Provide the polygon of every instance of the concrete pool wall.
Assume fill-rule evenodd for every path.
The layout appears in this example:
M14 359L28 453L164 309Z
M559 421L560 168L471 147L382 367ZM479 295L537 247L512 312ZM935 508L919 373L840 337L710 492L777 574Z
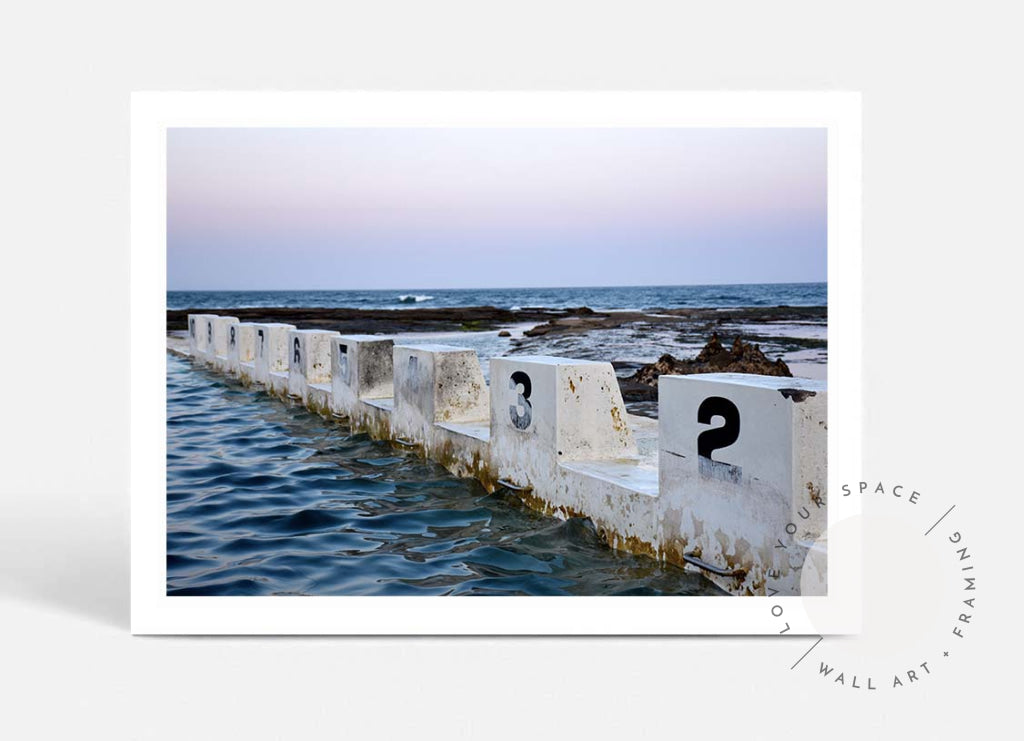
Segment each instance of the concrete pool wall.
M235 317L189 315L188 344L169 340L168 350L282 398L296 401L326 418L345 418L354 430L421 452L456 475L477 478L488 491L501 490L536 509L561 518L587 516L611 547L698 570L730 594L826 594L826 495L827 385L823 381L738 374L662 376L659 382L659 421L627 414L611 364L544 356L492 357L488 387L475 351L450 345L403 343L382 336L350 335L278 324L240 323Z

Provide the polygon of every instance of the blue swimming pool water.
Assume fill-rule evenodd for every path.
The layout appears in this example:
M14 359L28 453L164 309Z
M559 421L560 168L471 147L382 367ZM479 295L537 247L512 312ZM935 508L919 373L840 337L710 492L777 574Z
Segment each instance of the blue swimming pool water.
M329 421L202 370L177 357L168 357L167 593L171 595L620 595L717 594L717 589L701 577L645 558L614 552L600 542L588 520L574 519L564 522L533 512L515 501L487 493L477 482L454 478L440 466Z

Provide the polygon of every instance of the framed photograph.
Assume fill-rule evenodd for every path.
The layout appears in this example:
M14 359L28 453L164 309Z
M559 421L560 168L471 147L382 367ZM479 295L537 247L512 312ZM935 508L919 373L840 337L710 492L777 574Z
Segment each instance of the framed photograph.
M860 477L860 97L850 93L356 93L143 93L132 98L132 629L134 633L411 634L816 634L857 632L860 619L859 498L840 496L840 485Z

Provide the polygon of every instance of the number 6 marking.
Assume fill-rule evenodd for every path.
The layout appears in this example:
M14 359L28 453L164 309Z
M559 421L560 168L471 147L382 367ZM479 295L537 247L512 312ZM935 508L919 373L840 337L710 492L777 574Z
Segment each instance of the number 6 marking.
M530 426L532 419L532 405L529 400L532 390L532 384L529 376L525 372L517 371L510 376L509 388L517 393L517 402L509 406L510 417L513 425L520 430L525 430ZM519 394L518 385L522 385L523 391ZM523 408L523 414L519 413L519 407Z
M300 342L299 337L295 337L293 346L294 348L293 357L293 361L297 369L301 363Z

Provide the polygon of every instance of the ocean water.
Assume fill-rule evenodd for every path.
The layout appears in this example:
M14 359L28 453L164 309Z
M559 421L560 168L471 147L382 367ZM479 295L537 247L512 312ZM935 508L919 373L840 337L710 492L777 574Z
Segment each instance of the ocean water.
M673 595L721 593L701 576L643 558L616 552L601 543L587 520L562 521L533 512L515 501L488 493L475 481L453 478L443 467L319 417L169 355L167 362L168 426L167 467L167 594L174 595Z
M532 307L559 308L586 306L599 310L702 307L823 306L827 304L827 283L775 283L763 284L571 288L465 289L447 289L263 291L169 291L167 297L168 309L207 308L296 307L391 309L426 307L492 306L508 309Z

